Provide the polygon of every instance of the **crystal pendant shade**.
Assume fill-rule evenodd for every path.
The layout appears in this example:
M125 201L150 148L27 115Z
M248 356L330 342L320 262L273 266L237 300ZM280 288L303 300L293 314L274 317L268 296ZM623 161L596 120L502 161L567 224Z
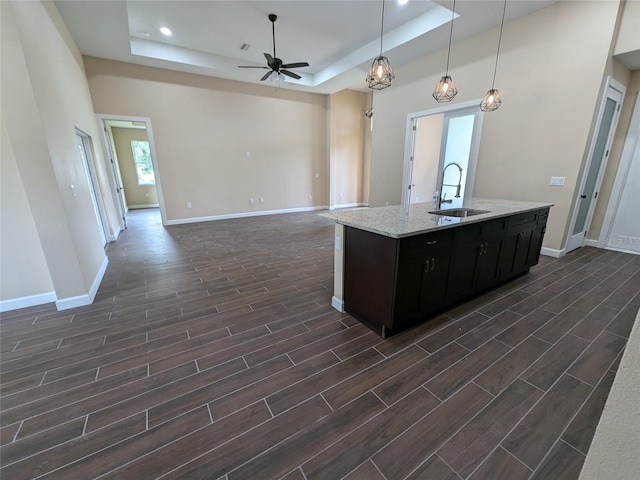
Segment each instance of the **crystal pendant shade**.
M482 101L479 108L483 111L493 111L499 108L501 104L501 98L499 93L497 89L493 88L487 92Z
M391 66L387 57L379 56L374 59L367 76L366 80L369 88L379 90L386 88L392 85L395 76L393 73Z
M450 75L446 75L441 78L432 95L435 100L441 103L451 101L456 95L458 91Z

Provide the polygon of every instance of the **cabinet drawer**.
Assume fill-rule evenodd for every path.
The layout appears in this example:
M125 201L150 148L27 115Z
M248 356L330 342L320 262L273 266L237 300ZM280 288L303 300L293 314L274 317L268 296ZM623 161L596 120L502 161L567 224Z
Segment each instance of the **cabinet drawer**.
M530 223L536 223L539 217L540 211L531 211L511 216L509 219L509 228L516 227Z
M479 239L502 234L506 230L508 219L506 218L501 218L497 219L476 223L455 228L453 238L455 242L464 241L473 238Z
M426 249L450 244L452 240L452 229L446 229L439 231L433 232L407 237L400 239L399 254L400 259L401 259L413 253Z

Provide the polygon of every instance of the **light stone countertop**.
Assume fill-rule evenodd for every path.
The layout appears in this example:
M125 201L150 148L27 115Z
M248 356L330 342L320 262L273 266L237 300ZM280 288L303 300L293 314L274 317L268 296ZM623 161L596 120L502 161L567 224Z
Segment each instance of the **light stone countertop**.
M487 220L554 206L550 203L474 198L464 202L464 207L480 210L487 210L488 213L461 218L430 214L429 212L435 210L433 202L383 207L355 209L321 214L325 218L333 219L340 224L394 238L400 238ZM441 208L446 209L447 205Z

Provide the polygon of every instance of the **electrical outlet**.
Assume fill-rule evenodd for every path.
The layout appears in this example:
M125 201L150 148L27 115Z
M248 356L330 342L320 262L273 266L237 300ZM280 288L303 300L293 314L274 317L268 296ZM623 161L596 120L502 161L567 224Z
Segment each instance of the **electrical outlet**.
M254 203L254 198L252 197L249 198L249 203L252 204Z
M312 200L312 196L310 193L308 197L309 197L309 200Z
M553 186L564 186L565 184L566 177L551 176L550 185Z
M260 197L259 199L260 203L264 203L265 199L264 201L264 197Z
M319 178L319 173L316 172L314 175L315 178Z
M189 209L193 208L192 207L192 206L191 202L187 202L186 204L186 208Z

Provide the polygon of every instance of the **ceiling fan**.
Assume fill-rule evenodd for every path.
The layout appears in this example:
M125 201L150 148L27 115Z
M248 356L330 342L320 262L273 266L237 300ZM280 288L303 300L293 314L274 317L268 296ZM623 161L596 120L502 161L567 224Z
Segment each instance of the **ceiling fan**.
M266 69L270 70L259 80L264 81L274 72L277 74L282 74L295 79L300 79L301 76L287 69L310 66L307 62L300 62L284 64L281 59L276 57L275 32L275 22L277 19L277 15L273 14L269 14L268 17L272 24L273 48L273 55L266 53L263 53L267 61L267 66L240 66L237 68L253 68Z

